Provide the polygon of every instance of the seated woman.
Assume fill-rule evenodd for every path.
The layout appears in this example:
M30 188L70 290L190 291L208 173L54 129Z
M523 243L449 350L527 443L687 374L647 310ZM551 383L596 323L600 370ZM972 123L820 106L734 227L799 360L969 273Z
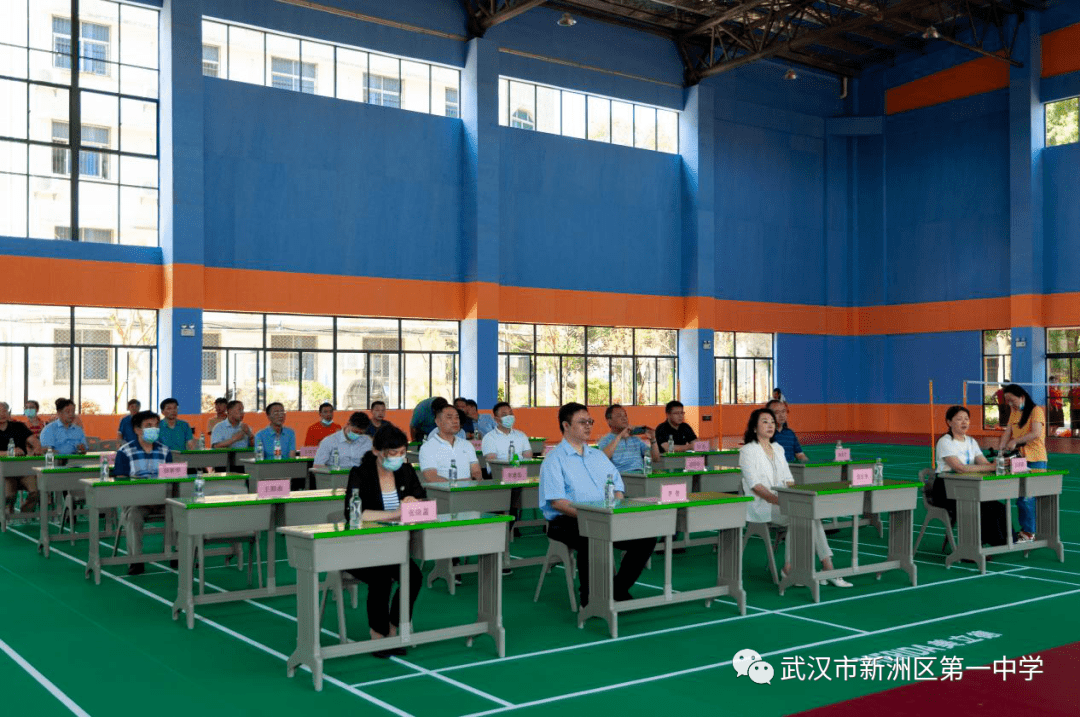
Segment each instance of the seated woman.
M986 459L975 440L967 435L970 425L970 414L964 406L954 405L946 411L946 421L949 429L936 443L937 472L980 473L993 473L996 467ZM984 544L1001 545L1006 543L1006 520L1004 504L999 501L981 502L981 537ZM933 482L930 495L931 504L946 509L955 525L956 519L956 501L946 497L945 480L937 476Z
M398 520L401 515L401 504L426 499L426 493L411 465L405 462L408 437L399 429L387 423L377 431L373 439L373 448L362 457L360 464L350 471L345 497L345 515L348 516L348 502L354 489L358 489L363 508L362 520ZM368 585L367 610L370 633L373 639L396 635L398 626L400 589L391 594L394 581L400 581L400 569L398 564L350 570L350 574ZM409 560L410 574L409 616L411 620L412 610L422 584L423 576L415 561ZM374 652L375 656L383 658L405 654L405 648L393 648Z
M776 421L774 412L766 407L752 411L744 436L744 445L740 449L740 465L745 495L754 496L754 501L747 505L747 521L752 522L767 522L784 527L790 523L788 517L780 513L778 495L771 489L795 484L782 447L775 443ZM820 521L815 521L814 532L814 543L816 552L825 570L833 570L832 554ZM828 581L838 587L852 587L851 583L841 578L834 578ZM784 569L785 573L790 569L790 560L786 560Z

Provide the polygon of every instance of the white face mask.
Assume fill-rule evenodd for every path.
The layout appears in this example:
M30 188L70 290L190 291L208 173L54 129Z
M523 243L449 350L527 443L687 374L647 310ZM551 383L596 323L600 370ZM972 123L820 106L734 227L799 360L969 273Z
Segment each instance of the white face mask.
M500 422L503 427L508 429L512 429L515 423L515 416L512 414L508 414L500 417Z

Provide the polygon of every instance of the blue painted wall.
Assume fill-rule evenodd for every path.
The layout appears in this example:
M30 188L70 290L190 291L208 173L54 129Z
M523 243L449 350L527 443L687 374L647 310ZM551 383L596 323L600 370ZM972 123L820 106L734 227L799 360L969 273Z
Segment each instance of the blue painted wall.
M1080 179L1077 169L1080 165L1080 143L1046 148L1043 152L1044 190L1044 248L1046 259L1045 265L1044 286L1047 293L1075 292L1080 291L1080 276L1076 269L1076 258L1080 256Z

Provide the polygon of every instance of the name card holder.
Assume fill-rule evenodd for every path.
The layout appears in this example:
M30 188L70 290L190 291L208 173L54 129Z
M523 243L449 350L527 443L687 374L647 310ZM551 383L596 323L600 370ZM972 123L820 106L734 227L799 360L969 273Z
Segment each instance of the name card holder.
M696 452L709 451L710 447L709 441L705 440L694 441L692 446L692 450Z
M857 468L852 471L851 485L854 487L873 485L873 468Z
M846 462L851 461L851 450L848 448L839 448L834 450L834 462Z
M306 458L314 458L317 452L317 446L304 446L299 449L299 457Z
M482 439L473 439L470 441L475 450L478 451L482 450Z
M687 498L687 487L685 483L671 483L661 485L660 503L671 503L686 502Z
M188 470L188 465L185 461L178 463L163 463L158 465L158 478L177 478L186 477Z
M257 496L259 499L280 498L289 497L291 481L287 479L279 480L267 480L259 481L257 485Z
M684 470L688 472L697 471L705 471L706 469L704 456L695 456L685 458L685 466Z
M435 501L416 501L416 502L401 503L401 523L405 525L433 521L437 519L437 507Z
M520 483L529 482L529 478L525 467L513 467L511 468L504 468L501 477L501 482L506 483Z
M1011 459L1010 466L1010 473L1024 473L1029 471L1026 458L1022 457L1015 457Z
M555 446L551 445L545 445L543 449L542 455L546 457L547 456L554 450Z

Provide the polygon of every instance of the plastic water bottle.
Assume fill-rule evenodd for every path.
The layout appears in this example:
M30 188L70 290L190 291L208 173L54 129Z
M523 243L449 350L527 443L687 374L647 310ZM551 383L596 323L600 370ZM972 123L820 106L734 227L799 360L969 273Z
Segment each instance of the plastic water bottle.
M358 488L353 488L349 503L349 529L353 530L360 529L362 522L362 504Z
M877 458L874 466L873 479L873 485L878 486L883 486L884 472L882 460L881 457Z
M450 485L454 487L457 483L458 477L458 471L456 463L456 460L452 459L449 466L448 475L448 480Z
M334 448L331 453L330 464L332 469L336 470L340 469L341 465L340 460L340 453L338 448Z
M605 488L605 504L608 506L614 506L615 502L615 496L616 490L612 474L609 474Z
M108 480L110 477L110 471L107 457L102 454L100 461L100 467L99 476L101 480Z
M643 459L643 471L645 475L650 475L652 472L652 462L651 455L646 454Z
M55 457L55 453L52 447L48 447L47 451L45 455L45 469L52 469L56 467L55 463L56 461Z
M996 459L995 464L995 474L999 476L1005 475L1005 460L1003 455L999 453Z
M7 457L15 457L15 451L16 447L14 439L9 439L7 445Z
M197 500L202 500L205 496L205 480L202 474L196 474L194 482L194 498Z
M263 460L265 457L263 453L263 448L261 440L256 439L254 446L254 456L255 460Z
M280 436L275 435L273 447L273 454L274 460L281 460L282 456L282 449Z
M520 458L516 450L514 442L511 439L509 446L510 461L510 465L514 467L518 466L520 462Z
M201 434L198 438L197 445L197 450L206 450L206 438L205 434Z
M666 446L666 452L670 453L674 453L674 441L673 436L669 436Z

